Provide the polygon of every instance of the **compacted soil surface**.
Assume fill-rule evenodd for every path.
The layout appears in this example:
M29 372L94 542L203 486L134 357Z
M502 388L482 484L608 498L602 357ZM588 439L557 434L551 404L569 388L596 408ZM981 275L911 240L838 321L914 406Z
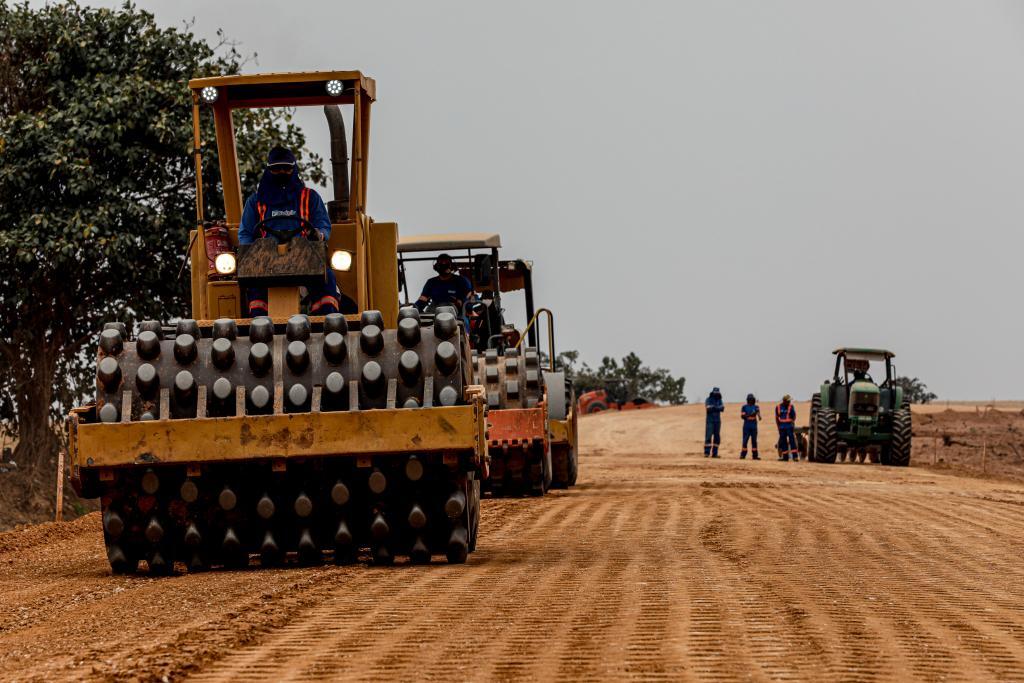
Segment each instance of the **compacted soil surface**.
M897 469L867 464L780 463L765 447L776 438L771 422L762 423L764 461L738 460L739 419L727 422L722 460L702 458L703 408L683 407L588 416L581 422L581 476L577 487L535 499L484 500L479 550L464 565L323 567L213 572L164 578L110 576L96 512L69 523L28 526L0 534L0 678L7 680L202 680L427 679L452 680L660 678L674 680L1024 680L1024 484L917 466ZM930 435L914 451L934 447Z

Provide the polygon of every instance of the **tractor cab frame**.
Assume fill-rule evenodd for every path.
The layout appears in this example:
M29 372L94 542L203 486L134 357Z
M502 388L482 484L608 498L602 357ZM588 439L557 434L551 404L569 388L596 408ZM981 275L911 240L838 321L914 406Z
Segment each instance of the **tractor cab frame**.
M500 259L501 239L498 233L450 233L437 235L420 235L401 238L398 245L399 260L398 269L403 306L413 304L419 296L414 289L410 294L407 264L434 261L439 254L446 253L452 258L456 273L467 278L473 286L473 291L481 295L479 311L469 310L469 303L463 313L467 318L480 317L476 334L472 334L474 349L481 351L490 348L503 352L506 347L519 345L523 336L513 325L506 324L501 301L502 294L524 291L527 321L533 322L536 315L532 278L533 262L521 259ZM536 325L528 324L525 330L527 347L537 347Z
M379 310L387 328L397 325L398 303L397 274L393 256L399 234L395 223L373 221L366 213L366 196L371 104L376 100L376 81L358 71L322 71L314 72L223 76L193 79L188 83L192 94L197 229L190 236L192 315L204 327L216 318L243 318L246 308L238 280L245 255L239 250L238 233L243 205L233 114L237 110L265 108L323 106L330 131L334 198L327 203L332 225L331 236L320 259L331 263L341 292L355 301L359 311ZM213 114L225 218L221 226L208 221L203 191L203 152L205 145L201 135L201 117ZM276 324L301 311L298 282L285 278L279 286L268 286L269 314ZM220 253L237 254L239 271L219 272L215 262ZM340 107L351 108L352 136L347 136ZM303 244L300 249L281 248L279 255L283 261L294 250L302 257L310 250ZM267 269L271 253L258 259L260 268ZM323 321L317 316L310 316L315 326ZM351 157L347 145L351 137Z
M893 352L882 349L841 347L832 351L836 358L832 386L828 393L833 401L832 407L840 412L856 413L859 404L850 395L855 392L857 373L862 373L878 390L871 393L877 394L877 413L890 413L901 406L899 402L901 392L895 391ZM885 379L877 384L870 380L869 370L871 362L883 362L885 369ZM865 402L864 406L871 405Z

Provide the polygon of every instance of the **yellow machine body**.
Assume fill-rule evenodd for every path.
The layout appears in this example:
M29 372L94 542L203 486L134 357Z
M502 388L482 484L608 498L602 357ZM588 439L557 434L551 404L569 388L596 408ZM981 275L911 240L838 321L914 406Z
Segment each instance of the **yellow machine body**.
M134 337L122 323L109 323L100 339L96 403L74 409L67 419L68 451L73 485L85 497L101 497L109 561L115 572L134 572L144 559L151 573L167 573L176 561L192 569L245 564L256 553L266 565L281 562L295 553L305 562L321 561L321 550L341 563L368 547L375 562L388 563L397 554L422 562L439 553L461 563L476 544L481 478L487 466L486 406L481 388L473 385L469 342L454 313L442 311L423 321L414 309L399 310L397 224L373 221L365 212L370 114L376 83L356 70L201 78L191 81L197 185L197 222L190 239L192 317L171 326L145 320ZM209 275L206 230L227 230L227 246L236 250L243 204L232 115L239 108L352 105L350 192L333 220L326 253L343 250L352 255L349 269L336 271L339 288L359 306L357 315L301 316L298 286L269 287L269 319L244 319L245 294L232 277ZM215 226L204 217L200 115L213 111L226 220Z

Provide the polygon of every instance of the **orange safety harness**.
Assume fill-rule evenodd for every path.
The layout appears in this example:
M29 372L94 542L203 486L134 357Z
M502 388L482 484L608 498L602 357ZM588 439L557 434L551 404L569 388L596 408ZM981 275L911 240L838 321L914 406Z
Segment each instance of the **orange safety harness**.
M783 404L778 404L776 407L776 418L778 422L783 424L792 423L795 421L795 410L792 404L785 407L786 412L784 417L782 416Z
M303 187L300 194L299 201L299 217L308 224L310 217L309 207L311 190L309 188ZM259 217L261 223L266 220L267 205L262 202L257 202L256 207ZM308 228L304 226L300 234L304 237L308 237ZM265 229L261 228L261 237L266 237L267 233Z

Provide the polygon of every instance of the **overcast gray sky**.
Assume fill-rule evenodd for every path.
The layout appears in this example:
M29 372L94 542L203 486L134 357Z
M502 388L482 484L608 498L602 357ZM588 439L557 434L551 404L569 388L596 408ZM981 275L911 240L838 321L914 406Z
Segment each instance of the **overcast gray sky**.
M379 82L370 149L369 210L377 220L396 220L403 234L457 230L501 231L508 255L534 259L540 303L556 311L559 347L579 349L590 362L634 350L647 362L686 376L688 398L700 401L714 383L733 401L754 390L769 401L786 391L805 398L831 372L831 349L839 344L892 347L900 373L921 376L942 398L1021 398L1020 353L1024 319L1020 305L1024 162L1024 3L977 0L569 2L179 2L138 2L170 26L194 17L197 34L212 38L218 27L259 57L251 72L359 68ZM303 118L313 147L328 156L322 113Z

